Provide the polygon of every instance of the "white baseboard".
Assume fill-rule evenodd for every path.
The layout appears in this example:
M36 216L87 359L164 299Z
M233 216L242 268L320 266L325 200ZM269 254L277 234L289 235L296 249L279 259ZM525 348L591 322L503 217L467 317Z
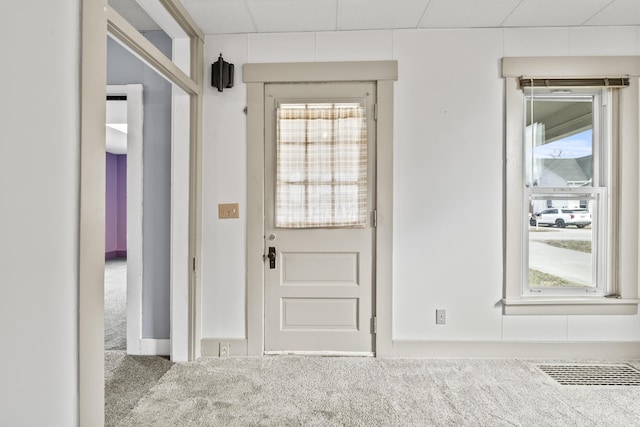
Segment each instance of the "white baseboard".
M203 357L220 357L220 343L229 343L229 356L234 357L248 356L248 348L247 339L237 339L215 338L205 338L201 340L201 353Z
M128 354L135 355L150 355L169 356L171 351L170 344L171 343L170 339L139 339L135 344L134 342L132 346L128 346L127 349Z
M392 346L392 353L385 357L412 358L511 358L534 359L598 359L611 360L634 359L640 358L640 342L636 341L579 342L536 342L514 341L430 341L394 340Z
M640 359L640 341L573 342L537 342L515 341L429 341L407 340L394 340L392 346L392 352L378 357L389 358L507 358L530 359L588 359L611 360ZM201 340L202 356L207 357L220 357L220 343L229 343L229 356L247 356L248 352L247 339L206 338Z

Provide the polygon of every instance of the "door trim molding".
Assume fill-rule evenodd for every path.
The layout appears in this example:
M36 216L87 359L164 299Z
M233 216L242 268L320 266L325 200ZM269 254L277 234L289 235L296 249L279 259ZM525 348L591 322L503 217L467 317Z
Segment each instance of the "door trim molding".
M139 84L132 84L128 85L107 85L107 95L127 95L127 121L128 125L127 140L127 174L126 181L127 203L126 207L127 223L127 257L126 300L126 349L128 354L137 355L143 354L141 350L142 330L142 316L143 256L142 252L143 244L142 226L143 222L143 86Z
M170 356L171 354L171 339L157 339L145 338L140 340L138 344L139 346L139 355L147 355Z
M81 96L79 100L80 124L79 188L78 261L78 330L77 423L82 426L103 426L104 421L104 256L105 212L104 208L105 168L106 50L106 37L109 35L154 67L160 74L187 92L191 99L189 147L190 151L189 224L189 258L201 258L201 193L202 101L204 69L203 62L204 44L192 19L188 17L178 0L161 0L190 38L191 60L189 77L171 63L132 26L109 7L106 0L80 0L81 22L78 59L80 64L78 75ZM180 332L188 335L188 348L178 357L192 360L199 356L199 308L201 284L200 265L197 271L191 271L185 286L190 305L184 310L188 317L188 331Z
M378 119L376 123L377 145L377 221L375 291L374 295L378 325L378 331L375 341L375 351L378 356L390 355L392 351L391 331L392 295L393 162L393 83L398 77L397 61L368 61L362 62L255 64L244 64L243 77L247 87L247 195L246 274L247 297L246 301L247 337L247 355L261 357L264 353L264 178L265 143L264 126L264 91L266 83L287 82L302 82L373 81L377 84Z

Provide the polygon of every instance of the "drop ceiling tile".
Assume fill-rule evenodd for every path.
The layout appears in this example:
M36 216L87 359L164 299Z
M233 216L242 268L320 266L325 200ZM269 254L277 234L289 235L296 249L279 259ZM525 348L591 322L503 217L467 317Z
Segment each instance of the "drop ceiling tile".
M609 25L640 25L640 0L615 0L613 2L586 21L584 25L598 25L602 26Z
M520 2L520 0L494 0L489 2L485 1L469 0L432 0L427 9L419 25L422 28L462 28L485 27L498 27Z
M610 0L524 0L504 22L502 26L509 27L572 26L582 25L588 19L612 1Z
M336 30L337 0L246 0L247 6L254 21L258 32L281 32L332 31Z
M337 32L319 32L316 36L316 53L317 61L357 61L380 60L391 60L393 57L393 35L391 31L339 31Z
M339 0L338 9L338 30L375 29L389 29L416 28L429 0Z
M579 28L569 28L569 54L572 56L593 56L597 55L608 56L608 55L629 56L635 55L637 51L637 32L635 27L579 27Z
M205 34L251 33L256 31L250 14L244 2L235 0L185 0L184 5L192 17L200 27Z

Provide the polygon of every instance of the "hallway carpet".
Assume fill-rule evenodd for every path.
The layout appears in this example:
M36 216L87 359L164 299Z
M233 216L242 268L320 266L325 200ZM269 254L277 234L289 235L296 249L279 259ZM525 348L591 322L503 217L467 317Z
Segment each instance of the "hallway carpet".
M106 350L105 355L105 427L116 426L134 407L137 402L150 391L150 390L170 368L172 363L165 358L157 356L127 356L125 351Z
M539 370L533 362L517 360L439 360L311 357L282 356L258 358L203 359L196 362L174 365L117 425L121 427L162 426L414 426L627 426L640 425L640 387L560 386Z
M104 298L105 303L104 310L104 314L105 350L126 350L126 304L127 282L127 259L119 258L105 261L104 290L105 293Z
M117 425L149 391L170 368L172 364L167 358L155 356L127 356L125 351L126 347L126 302L127 280L127 260L122 258L105 261L105 310L104 314L105 326L105 427L111 427Z

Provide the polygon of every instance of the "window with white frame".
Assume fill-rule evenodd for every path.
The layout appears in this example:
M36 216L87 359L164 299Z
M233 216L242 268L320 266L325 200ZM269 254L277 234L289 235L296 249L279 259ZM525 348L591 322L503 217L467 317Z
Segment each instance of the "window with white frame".
M505 188L505 280L503 304L505 314L634 314L638 308L638 176L627 173L638 168L638 77L625 73L637 61L632 58L595 58L503 58L506 103Z
M524 116L523 126L524 188L524 210L528 216L523 220L525 249L526 274L523 280L523 294L572 295L590 294L603 295L612 293L608 272L610 259L607 255L611 227L609 223L610 199L607 192L610 183L611 159L610 98L614 89L562 87L529 88L523 88Z

